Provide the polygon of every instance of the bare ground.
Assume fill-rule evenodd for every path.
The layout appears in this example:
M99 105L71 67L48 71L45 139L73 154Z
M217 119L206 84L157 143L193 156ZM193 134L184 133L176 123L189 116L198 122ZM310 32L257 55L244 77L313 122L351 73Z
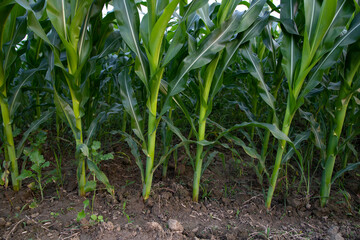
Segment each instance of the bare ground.
M271 211L266 211L264 200L264 192L258 183L253 170L241 163L237 168L229 154L225 166L219 158L206 170L202 179L202 197L198 204L191 201L192 187L192 166L180 161L175 171L175 166L170 164L168 178L161 180L161 169L158 170L153 182L152 195L145 204L141 197L142 187L139 170L133 161L129 150L125 144L117 144L108 149L114 153L116 159L102 163L102 168L115 188L115 197L113 198L103 189L98 190L93 202L93 193L89 193L90 206L86 210L87 217L80 221L76 221L77 214L82 211L84 198L77 196L75 168L70 154L64 161L63 170L65 183L61 188L53 184L46 186L44 200L36 206L30 205L35 199L39 199L39 195L26 188L24 183L21 192L15 193L9 189L0 189L0 235L4 239L140 239L148 240L155 239L335 239L360 239L360 190L358 175L346 176L346 199L343 191L334 186L331 199L325 209L320 208L318 197L313 194L306 200L302 188L298 191L297 177L288 177L291 181L288 196L284 199L284 191L276 193ZM91 214L102 216L104 221L92 220ZM278 189L285 189L284 180L279 180ZM186 159L179 154L179 159ZM50 152L48 158L53 159Z

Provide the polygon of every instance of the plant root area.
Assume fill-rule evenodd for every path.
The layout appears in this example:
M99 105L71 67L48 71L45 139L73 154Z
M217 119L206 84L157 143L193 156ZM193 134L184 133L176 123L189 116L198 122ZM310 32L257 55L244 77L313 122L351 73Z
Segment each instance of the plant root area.
M289 172L288 179L284 176L279 180L270 212L266 209L264 199L267 189L266 184L262 187L259 183L252 167L246 163L252 160L245 156L240 162L236 162L230 154L225 153L225 162L218 158L205 170L201 182L200 201L196 203L192 201L192 189L193 171L191 165L187 162L185 153L179 151L177 165L170 159L168 174L164 180L161 176L161 167L155 171L151 196L145 203L141 197L142 187L140 172L126 144L120 143L107 147L106 152L113 152L116 158L102 163L101 167L115 189L114 199L99 182L94 198L94 192L89 192L86 198L78 196L76 177L76 163L72 155L73 149L64 150L62 171L64 182L63 186L53 183L48 184L44 191L44 200L40 202L40 193L25 187L29 182L24 181L21 191L15 194L11 189L0 189L0 235L4 239L68 239L72 240L83 239L142 239L146 240L159 239L328 239L360 239L360 216L359 212L360 200L359 177L355 174L345 176L343 188L334 183L328 205L324 208L320 208L318 194L319 178L314 179L307 197L305 185L300 183L296 172ZM48 161L54 161L53 152L47 149L44 154ZM78 213L84 211L86 217L77 222ZM84 202L89 198L89 206L84 209Z

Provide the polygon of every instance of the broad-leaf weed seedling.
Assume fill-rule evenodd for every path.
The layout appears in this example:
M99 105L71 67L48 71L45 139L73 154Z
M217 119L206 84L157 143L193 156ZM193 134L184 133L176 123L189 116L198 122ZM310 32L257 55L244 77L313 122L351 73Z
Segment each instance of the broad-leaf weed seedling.
M111 186L108 179L104 173L100 170L99 166L102 161L107 160L113 159L114 157L112 153L105 154L104 155L102 151L99 151L101 144L99 141L93 141L93 142L90 148L87 145L83 144L79 147L82 153L87 159L87 166L88 166L92 176L93 176L93 180L88 180L86 181L85 192L95 191L97 186L96 181L97 180L101 181L106 187L107 191L113 195L114 194L114 190L113 186ZM90 177L89 175L88 178Z
M92 214L86 212L86 209L89 205L89 201L87 198L83 203L83 209L80 213L79 211L77 215L76 221L79 222L83 219L86 218L87 215L90 215L90 221L89 221L91 225L95 225L93 224L104 222L104 219L102 215Z
M85 218L86 216L86 212L85 212L87 207L89 206L89 201L87 198L83 203L83 210L77 214L76 222L77 220L78 222Z
M28 185L31 189L34 189L36 185L40 192L42 201L44 199L43 190L46 184L50 182L49 176L43 176L42 171L45 168L49 167L50 162L46 161L41 153L41 147L44 143L46 139L46 132L40 131L36 136L35 141L32 143L30 148L25 148L24 151L25 157L30 159L31 163L30 171L24 168L21 173L17 178L20 182L21 181L27 178L33 178L35 182Z

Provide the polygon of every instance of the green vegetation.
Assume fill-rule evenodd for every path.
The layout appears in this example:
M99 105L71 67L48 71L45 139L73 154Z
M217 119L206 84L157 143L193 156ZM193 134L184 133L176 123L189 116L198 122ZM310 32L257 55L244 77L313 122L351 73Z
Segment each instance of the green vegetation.
M63 186L62 154L47 145L47 141L54 142L60 151L63 140L71 143L76 164L79 196L93 191L93 203L97 189L103 185L112 196L116 190L100 167L103 161L116 159L118 153L102 153L101 141L105 149L120 135L116 142L126 141L140 171L139 178L143 183L142 196L145 202L150 196L155 172L160 166L163 178L168 177L169 162L174 161L178 167L178 151L183 149L187 157L181 161L193 167L193 202L212 196L206 182L201 182L203 173L215 161L221 161L224 167L228 164L251 166L266 196L266 206L269 210L275 194L286 194L293 183L309 201L310 189L316 188L322 208L331 197L331 185L337 182L343 190L345 173L358 170L360 163L358 156L360 75L360 7L357 1L349 0L282 0L279 7L270 0L239 1L175 0L5 0L0 3L0 60L1 152L0 183L6 187L11 183L15 192L32 177L36 184L28 184L33 190L38 189L43 200L46 183L53 182ZM232 186L224 185L224 194L229 197L235 191ZM87 200L78 216L78 221L86 217ZM90 218L94 223L103 222L102 216L92 214ZM231 152L235 162L226 163L225 151ZM123 214L131 221L123 202ZM56 158L49 159L47 150ZM113 8L104 14L102 9ZM348 199L346 191L340 190ZM242 158L245 152L248 160Z

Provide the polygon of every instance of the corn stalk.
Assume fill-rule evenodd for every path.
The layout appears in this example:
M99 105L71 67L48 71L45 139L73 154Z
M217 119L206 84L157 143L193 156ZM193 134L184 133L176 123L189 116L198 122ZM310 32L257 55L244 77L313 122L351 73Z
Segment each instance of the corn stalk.
M72 107L63 99L57 90L54 82L54 98L58 113L70 126L73 132L77 148L77 152L76 157L79 162L77 175L79 187L79 194L83 197L88 190L86 176L86 164L85 159L80 152L80 148L84 142L83 135L82 116L84 115L83 106L87 100L83 93L86 86L83 82L84 75L82 73L83 68L88 61L92 47L88 31L92 2L92 0L78 1L72 1L71 3L67 0L51 0L47 1L46 10L48 17L58 36L66 52L67 68L65 68L60 59L59 54L59 50L60 46L54 46L52 41L50 41L45 31L40 24L38 19L40 18L31 7L28 1L22 0L15 0L28 11L28 22L29 28L47 44L52 48L53 59L49 62L52 74L52 78L55 79L54 72L54 65L60 68L63 73L70 91Z
M19 191L22 182L17 179L18 175L18 168L17 159L13 136L12 124L11 107L9 106L7 89L10 76L11 76L10 71L11 66L17 57L14 49L17 43L21 41L25 37L26 31L26 19L20 16L25 12L22 8L12 3L1 5L0 10L0 101L1 111L4 129L4 137L6 149L5 154L8 155L4 158L7 160L6 167L10 165L10 169L12 184L14 191ZM6 168L5 171L9 171ZM5 42L7 46L5 47Z
M149 198L151 189L154 170L156 138L157 128L160 120L157 116L158 97L161 83L165 69L166 64L175 56L179 49L167 59L167 63L163 61L163 56L165 37L165 32L171 18L180 0L169 1L168 4L161 4L161 1L147 0L147 13L142 19L143 28L140 28L140 23L139 14L134 0L115 0L114 5L115 13L121 35L126 44L136 54L135 65L135 72L145 86L147 95L147 107L148 111L147 132L147 139L145 139L142 127L142 118L136 106L136 98L134 98L128 73L123 71L119 76L122 100L126 110L132 119L133 130L142 143L143 150L147 157L145 170L144 174L140 163L138 163L143 177L143 197L145 201ZM140 34L142 38L142 46L140 43Z
M303 104L305 96L318 84L321 79L323 71L330 67L335 60L342 48L356 40L359 25L353 21L354 24L349 28L347 34L340 36L341 32L349 21L353 11L353 5L352 1L340 1L326 0L322 2L314 1L304 1L303 5L295 0L289 0L287 1L282 1L281 20L283 32L283 41L281 45L281 49L283 57L282 64L288 83L288 93L286 109L282 125L282 130L284 134L289 135L292 121L299 107ZM266 203L266 207L270 209L273 196L283 156L286 146L286 141L279 141L275 162L270 182ZM297 13L299 12L298 8L303 6L305 26L303 36L299 36L296 20ZM303 39L303 43L300 47L299 38ZM309 75L311 77L306 81ZM315 70L311 73L315 66Z
M360 65L360 46L358 41L348 47L347 52L344 73L344 78L341 84L340 91L335 104L335 111L334 126L331 130L329 137L326 153L325 167L323 171L322 176L320 191L320 196L321 206L324 207L328 200L330 195L332 175L338 151L338 145L340 138L346 115L348 105L354 93L358 92L359 84L359 79L358 72ZM357 80L354 85L355 89L351 86L354 80Z

